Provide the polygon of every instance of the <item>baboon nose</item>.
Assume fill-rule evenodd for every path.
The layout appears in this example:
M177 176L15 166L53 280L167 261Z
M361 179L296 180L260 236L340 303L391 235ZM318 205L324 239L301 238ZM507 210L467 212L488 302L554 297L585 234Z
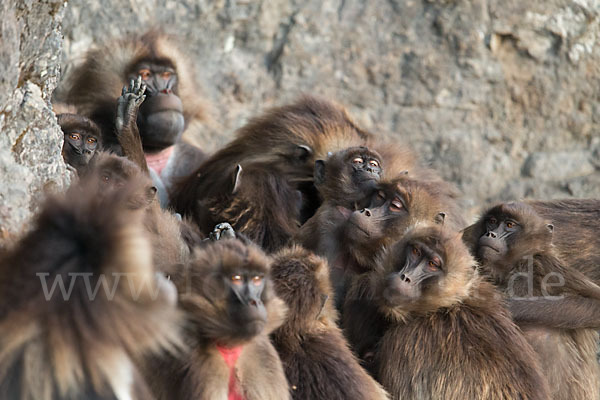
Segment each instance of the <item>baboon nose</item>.
M493 232L489 231L488 233L487 231L487 236L492 238L496 238L497 236L495 232Z
M410 278L409 278L404 274L403 273L400 277L400 279L407 283L408 283L412 282L410 280Z
M256 300L251 300L250 299L249 304L252 306L256 307L258 304Z
M168 88L164 88L166 89L161 90L161 93L166 94L171 94L172 92L172 90Z
M371 215L371 211L367 208L365 208L363 209L359 212L365 215L365 216L370 217Z

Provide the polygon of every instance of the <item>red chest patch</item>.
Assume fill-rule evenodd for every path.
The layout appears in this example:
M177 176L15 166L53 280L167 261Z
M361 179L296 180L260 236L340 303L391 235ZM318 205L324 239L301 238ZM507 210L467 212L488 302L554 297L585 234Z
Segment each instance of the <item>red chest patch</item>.
M175 146L171 146L157 153L153 154L145 154L146 161L149 168L153 169L160 177L163 170L166 166L170 158L173 153Z
M235 365L241 354L243 347L239 346L230 348L217 345L217 349L225 362L229 369L229 381L228 400L245 400L241 393L235 372Z

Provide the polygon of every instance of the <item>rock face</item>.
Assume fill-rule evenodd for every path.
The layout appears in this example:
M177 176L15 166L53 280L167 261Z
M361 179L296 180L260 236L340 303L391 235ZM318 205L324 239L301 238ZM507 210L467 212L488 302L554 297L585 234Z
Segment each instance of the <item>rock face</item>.
M344 104L361 125L379 134L411 146L447 178L457 183L465 193L466 208L474 211L490 202L528 197L544 198L600 196L600 4L597 0L225 0L69 0L63 20L65 74L92 43L159 24L168 31L180 35L196 65L207 99L214 104L214 118L220 125L219 134L200 138L208 151L230 140L232 133L250 117L270 106L290 101L303 92L324 96ZM10 219L11 229L27 218L35 193L49 181L61 187L64 168L59 156L59 136L47 102L57 77L55 57L59 48L60 2L49 0L42 3L26 0L17 7L2 2L2 64L0 103L0 166L2 174L0 224Z
M69 1L63 27L66 57L77 59L94 40L144 28L155 22L186 39L209 98L215 105L215 119L222 124L221 134L203 143L210 150L226 141L245 120L268 106L289 101L302 92L318 94L345 104L359 122L373 131L412 146L445 177L457 183L464 191L468 208L473 210L489 202L526 197L550 198L576 196L600 196L600 3L596 0L370 0L225 0L203 1L133 0L128 3L136 12L117 0Z
M33 0L0 2L0 190L0 244L8 235L19 233L26 227L44 192L64 189L70 178L61 155L63 136L51 109L50 98L57 84L60 68L60 53L62 46L60 27L65 4L61 0L38 2Z

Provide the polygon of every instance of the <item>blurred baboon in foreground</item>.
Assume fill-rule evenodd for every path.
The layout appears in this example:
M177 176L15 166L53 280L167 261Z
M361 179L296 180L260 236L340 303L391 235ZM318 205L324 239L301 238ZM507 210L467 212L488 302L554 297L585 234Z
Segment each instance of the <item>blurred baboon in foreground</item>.
M143 226L143 213L128 206L129 194L137 188L124 187L107 190L93 179L80 186L72 187L67 197L47 201L35 222L35 228L0 258L0 399L47 400L66 399L152 399L152 394L134 364L134 358L175 348L180 342L178 329L180 317L175 308L176 292L174 286L155 270L152 262L150 242Z

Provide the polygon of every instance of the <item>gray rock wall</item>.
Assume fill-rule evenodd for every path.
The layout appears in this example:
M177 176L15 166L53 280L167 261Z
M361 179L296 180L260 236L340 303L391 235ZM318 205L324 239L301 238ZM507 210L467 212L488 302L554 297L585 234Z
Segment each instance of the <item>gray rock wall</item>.
M302 92L319 94L340 101L366 128L411 145L429 162L464 190L469 210L492 201L529 197L542 198L600 196L600 2L596 0L299 0L131 1L110 0L70 0L63 25L66 57L78 57L94 40L139 29L156 22L185 38L204 84L207 96L215 105L215 118L221 125L220 136L203 138L204 145L211 150L230 138L233 131L261 109L290 100Z
M57 84L60 68L60 55L62 44L60 28L65 2L58 0L47 0L40 2L34 0L0 1L0 193L0 244L8 237L25 229L44 192L61 190L68 184L70 176L67 172L60 153L63 137L51 109L50 98Z
M180 34L204 84L204 94L214 105L213 115L219 133L198 138L209 151L224 143L249 117L270 106L289 101L302 92L324 95L345 105L360 123L377 133L408 144L464 191L469 211L491 202L526 197L546 198L600 196L600 2L596 0L251 0L70 0L63 14L63 67L66 74L92 43L160 23L169 32ZM59 149L60 136L47 102L58 75L56 56L60 49L61 1L20 1L0 4L2 73L0 79L0 227L15 230L27 219L43 186L63 187L66 179Z

